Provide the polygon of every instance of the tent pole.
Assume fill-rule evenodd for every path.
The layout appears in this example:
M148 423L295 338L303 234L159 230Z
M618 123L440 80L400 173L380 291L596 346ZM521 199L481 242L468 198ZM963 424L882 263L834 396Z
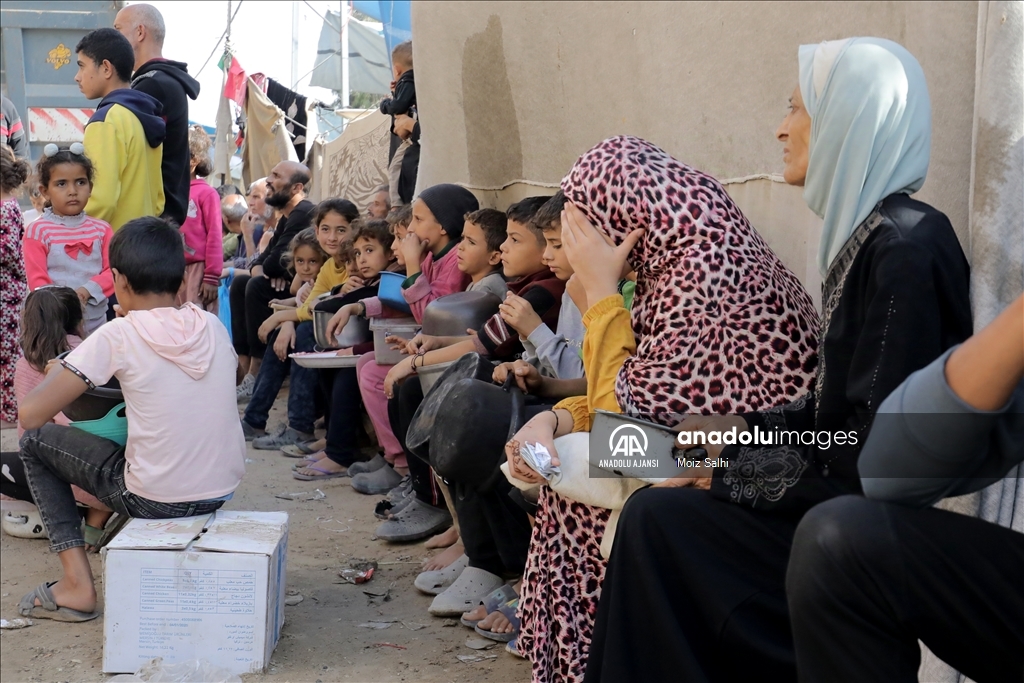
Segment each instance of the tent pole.
M342 0L340 4L341 6L341 40L342 74L342 108L349 108L350 104L350 85L349 62L349 22L351 14L350 9L346 0Z

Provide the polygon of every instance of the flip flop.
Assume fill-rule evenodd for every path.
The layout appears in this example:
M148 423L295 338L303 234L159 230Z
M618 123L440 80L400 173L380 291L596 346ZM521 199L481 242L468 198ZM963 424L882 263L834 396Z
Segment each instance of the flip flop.
M319 457L312 457L319 454L319 453L306 455L300 460L292 466L292 471L302 469L318 462L323 458Z
M521 659L526 659L525 655L519 652L517 646L517 639L513 639L506 644L505 650L514 656Z
M313 465L310 465L304 468L323 473L319 475L310 475L300 474L298 471L294 471L292 476L298 480L306 481L321 480L346 477L350 476L347 471L341 472L331 472Z
M506 643L515 639L520 631L520 620L516 614L519 600L517 596L516 598L507 602L497 609L506 617L514 629L508 633L497 633L483 629L478 624L474 629L477 634L485 638L498 642Z
M511 600L518 598L518 596L510 584L503 584L503 585L485 597L479 604L484 606L485 610L488 615L499 609L500 606ZM460 623L468 628L474 629L484 619L476 620L467 619L464 615L460 619Z
M24 596L19 603L18 611L21 616L40 619L48 619L66 622L80 622L89 621L101 615L99 609L92 612L84 612L65 607L60 607L56 604L50 588L55 582L41 584L32 591ZM33 604L37 598L41 604L39 605Z
M311 449L312 445L316 443L316 440L312 441L295 444L292 444L284 446L280 449L282 454L287 457L297 458L312 454L319 451Z

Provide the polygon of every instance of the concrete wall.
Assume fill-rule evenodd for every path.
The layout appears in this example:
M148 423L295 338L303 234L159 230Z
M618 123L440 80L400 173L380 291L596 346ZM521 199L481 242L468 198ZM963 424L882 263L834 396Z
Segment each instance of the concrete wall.
M414 2L412 13L418 105L424 133L419 188L442 182L462 183L477 192L485 204L502 208L519 197L551 192L578 156L600 140L615 134L634 134L654 142L682 160L725 180L781 171L781 145L773 138L797 79L797 47L801 44L858 35L884 36L904 44L923 64L932 97L934 126L930 174L919 196L947 213L962 237L967 226L978 2L889 2L575 3L571 2ZM728 186L750 219L817 298L820 281L813 263L820 221L802 203L801 190L762 178Z

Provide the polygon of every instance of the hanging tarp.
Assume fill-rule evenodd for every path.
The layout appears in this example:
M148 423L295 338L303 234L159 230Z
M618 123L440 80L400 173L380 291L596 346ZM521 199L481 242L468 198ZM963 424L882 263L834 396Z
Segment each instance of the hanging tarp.
M388 182L388 156L390 140L390 117L372 109L366 115L347 124L341 136L324 146L321 171L317 178L320 184L315 190L321 198L340 197L354 202L361 210L368 205L374 188Z
M386 52L389 57L394 46L411 38L411 0L356 0L353 4L355 9L383 23Z
M388 50L382 34L356 20L349 20L349 91L364 92L381 95L387 95L392 77ZM310 85L338 91L343 90L341 47L341 25L342 15L328 10L320 35L316 59L317 65L311 76Z

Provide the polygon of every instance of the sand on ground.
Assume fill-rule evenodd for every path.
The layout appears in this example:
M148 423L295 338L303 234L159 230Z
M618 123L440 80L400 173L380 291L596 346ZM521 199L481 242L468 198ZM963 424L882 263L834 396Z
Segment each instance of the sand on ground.
M224 509L289 512L290 533L287 564L287 588L304 596L301 604L285 607L286 620L279 643L265 673L243 675L245 683L412 682L512 683L530 681L530 664L505 652L503 644L479 653L464 644L477 635L454 621L432 617L426 612L432 598L418 592L412 585L423 558L433 553L419 543L396 545L374 539L374 531L379 522L372 514L378 497L364 496L351 489L348 478L306 483L292 478L290 469L295 460L274 452L249 448L244 481ZM81 682L105 681L112 676L102 673L103 618L77 625L37 619L31 628L0 631L0 682L14 683L42 681ZM18 600L42 581L60 578L58 557L48 552L45 540L27 540L0 535L0 617L16 619ZM371 582L360 585L341 583L337 573L353 558L373 559L381 563ZM283 493L312 492L319 489L327 495L321 500L295 501L274 497ZM102 583L102 557L91 555L101 601L107 588ZM281 394L270 417L271 426L284 419L285 393ZM493 659L468 663L458 660L459 655L497 656ZM370 621L392 622L386 630L358 627ZM15 432L3 431L4 450L8 450ZM363 591L382 593L390 589L390 600L367 595Z

